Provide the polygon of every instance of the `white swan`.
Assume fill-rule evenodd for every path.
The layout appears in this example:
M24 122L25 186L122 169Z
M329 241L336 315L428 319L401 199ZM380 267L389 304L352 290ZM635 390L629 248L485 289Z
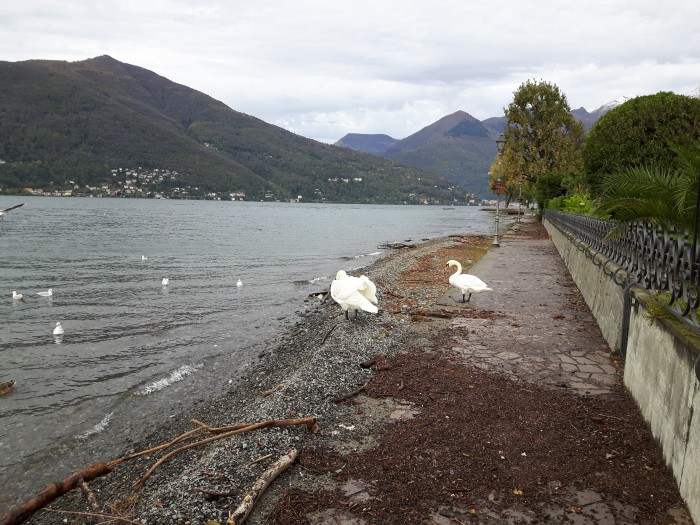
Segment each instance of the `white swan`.
M449 278L449 283L453 286L459 289L462 293L462 302L467 302L470 300L472 293L478 293L483 291L492 290L489 286L476 276L469 274L462 274L462 266L458 261L450 260L445 264L445 270L449 269L449 267L456 266L457 270ZM465 301L465 296L468 292L469 296Z
M142 255L141 258L142 261L144 261L148 259L149 258L144 255Z
M62 335L64 334L64 330L60 322L57 322L55 327L53 330L53 335Z
M335 279L331 284L330 290L331 296L341 307L345 312L346 319L349 319L349 311L354 309L357 318L357 311L361 310L372 313L377 313L379 309L375 306L378 302L376 295L376 287L374 283L364 275L359 277L348 276L345 271L341 270L337 272Z
M243 285L243 283L241 279L238 279L237 283L236 284L237 287L242 287Z
M50 297L53 295L52 290L51 288L44 292L37 292L37 296L38 295L45 297Z
M23 296L22 294L18 294L15 290L14 292L13 290L12 295L13 300L23 300Z
M10 211L20 207L24 205L26 203L22 203L2 210L0 210L0 220L4 220L5 217L8 213Z
M165 286L169 285L169 278L163 278L162 281L162 285Z

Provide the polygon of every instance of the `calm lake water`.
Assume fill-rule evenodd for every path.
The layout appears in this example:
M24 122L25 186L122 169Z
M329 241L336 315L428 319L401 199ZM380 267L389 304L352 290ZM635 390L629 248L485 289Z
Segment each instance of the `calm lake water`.
M213 385L235 380L268 341L279 336L286 326L296 321L309 293L326 290L338 269L350 271L370 264L385 253L378 246L387 242L425 239L454 234L493 234L492 215L473 207L386 206L80 198L0 197L0 209L27 202L0 223L0 381L16 380L15 390L0 398L0 513L53 482L91 463L117 458L129 442L144 436L169 418L211 395ZM51 334L59 320L66 331L61 338ZM12 301L12 290L24 295L24 301ZM51 288L52 297L37 295ZM162 286L162 278L169 277L170 285Z

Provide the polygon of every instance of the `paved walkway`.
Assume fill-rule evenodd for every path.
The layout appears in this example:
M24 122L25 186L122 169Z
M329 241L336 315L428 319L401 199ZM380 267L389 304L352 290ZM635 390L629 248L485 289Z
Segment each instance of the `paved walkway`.
M494 290L473 295L469 303L461 303L461 293L453 287L434 305L433 309L450 311L456 315L448 321L455 332L453 350L464 356L466 363L482 370L503 375L515 381L543 384L582 396L597 396L609 393L622 382L623 364L618 357L611 354L609 347L551 240L542 234L542 228L527 216L518 231L501 237L500 247L495 247L465 273L476 274ZM580 512L575 514L567 513L556 503L546 510L546 523L573 523L577 525L607 525L635 523L631 516L639 515L638 509L592 490L581 490L573 487L561 487L559 495L578 504ZM483 509L480 523L512 525L538 523L520 509L513 508L505 512L510 516ZM684 508L666 509L669 522L678 525L692 525L692 520ZM452 520L436 516L434 525L450 525Z
M459 290L452 288L434 307L449 310L470 309L499 313L489 318L456 317L452 322L454 326L468 329L469 336L455 341L455 349L464 355L477 368L494 371L525 381L546 384L566 388L583 395L595 395L609 393L610 386L621 380L619 360L611 355L609 348L551 240L535 236L534 218L526 217L521 224L519 233L501 236L500 246L492 249L467 272L477 275L492 287L493 291L473 295L469 303L462 304Z

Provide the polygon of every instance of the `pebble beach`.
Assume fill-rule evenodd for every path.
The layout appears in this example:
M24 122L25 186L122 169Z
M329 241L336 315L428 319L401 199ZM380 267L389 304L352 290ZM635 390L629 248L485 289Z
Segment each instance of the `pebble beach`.
M216 521L225 524L228 514L258 477L280 456L292 449L299 449L306 440L322 437L345 442L350 449L362 446L362 432L352 414L352 407L333 401L358 389L371 377L372 370L359 364L396 350L408 335L411 311L427 300L414 299L408 304L398 305L393 314L386 311L386 283L392 283L419 256L455 242L454 238L442 238L408 248L399 249L362 271L377 284L381 310L378 315L363 312L347 321L339 306L321 294L309 297L304 317L276 344L270 347L232 384L212 384L211 389L225 392L222 396L173 421L171 425L160 429L146 442L138 444L125 455L161 445L197 427L193 420L215 427L300 418L315 418L316 427L312 430L303 425L258 430L180 453L160 465L136 493L131 488L158 459L158 453L120 463L108 475L96 479L88 485L97 497L141 523L158 524L202 524ZM77 489L50 505L59 512L39 511L28 522L35 524L81 523L90 517L62 512L91 512L84 495ZM272 484L246 523L256 523L278 491L293 484L304 484L304 478L291 473ZM230 495L224 498L206 498L206 492ZM370 415L363 425L374 424Z

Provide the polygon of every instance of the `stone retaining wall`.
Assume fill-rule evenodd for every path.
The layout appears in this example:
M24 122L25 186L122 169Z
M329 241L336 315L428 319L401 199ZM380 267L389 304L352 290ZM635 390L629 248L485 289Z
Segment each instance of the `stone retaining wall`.
M655 311L653 299L644 291L634 288L632 292L636 305L631 311L626 349L624 381L659 443L667 464L671 468L694 521L700 525L700 384L693 368L700 353L700 337L675 318L667 316L650 315L649 308ZM545 220L544 224L578 288L598 322L605 339L614 351L619 351L623 343L624 289L610 277L618 270L618 279L625 277L616 266L577 240L569 237Z

